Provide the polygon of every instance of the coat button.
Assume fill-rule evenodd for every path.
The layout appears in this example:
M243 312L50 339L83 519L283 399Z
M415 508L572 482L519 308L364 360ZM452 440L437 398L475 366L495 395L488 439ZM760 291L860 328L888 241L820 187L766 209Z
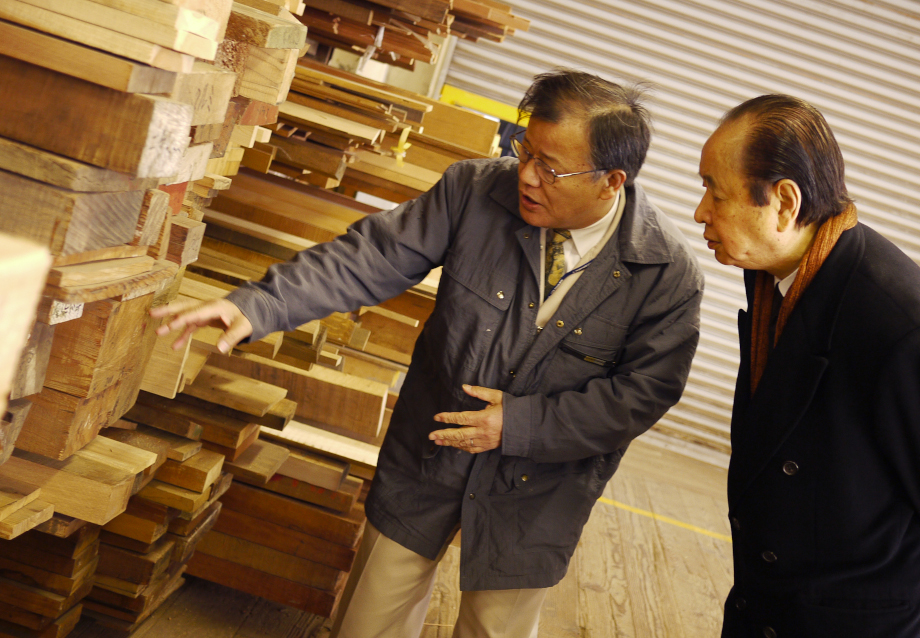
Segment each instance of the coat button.
M737 599L736 597L734 604L736 608L736 609L741 610L745 609L747 605L746 601L744 598L738 597Z
M763 628L763 634L764 638L777 638L777 634L775 630L771 627L768 626Z
M529 480L529 475L525 474L522 474L521 477L521 481L525 482Z
M524 239L528 239L530 238L530 234L528 233L529 234L524 234Z
M559 320L556 322L556 326L560 328L564 327L564 325L565 325L563 320Z
M475 494L474 493L470 493L469 495L469 499L472 500L476 499L475 498Z
M618 270L617 270L613 272L613 277L616 278L620 278L621 274L622 273Z
M575 335L579 335L579 336L583 334L583 331L581 327L577 328L573 331Z
M736 517L731 517L730 521L731 525L731 526L734 530L739 531L741 530L741 525L740 520Z
M509 373L510 376L514 377L516 375L516 371L514 370L510 370Z
M532 308L531 309L535 307L535 303L534 302L530 302L528 305L528 308Z
M504 295L503 291L498 291L497 293L497 297L500 299L504 299Z
M787 475L791 476L795 474L800 470L798 464L793 461L788 461L783 464L783 472Z
M777 561L777 555L771 551L764 551L761 555L763 560L768 563L772 563Z

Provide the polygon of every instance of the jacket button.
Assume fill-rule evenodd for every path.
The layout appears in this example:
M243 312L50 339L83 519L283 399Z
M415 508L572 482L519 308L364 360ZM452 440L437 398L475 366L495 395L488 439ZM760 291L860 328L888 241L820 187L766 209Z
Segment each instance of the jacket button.
M514 377L516 375L516 371L514 370L510 370L509 373L510 376Z
M524 235L524 239L528 239L530 238L530 234L529 233Z
M470 493L469 495L469 499L471 500L475 500L475 495L474 493Z
M532 308L531 309L535 307L535 303L534 302L530 302L528 305L528 308Z
M564 325L565 325L563 320L559 320L556 322L556 326L560 328L564 327Z
M504 295L503 291L498 291L497 293L497 297L500 299L504 299Z
M738 597L735 601L735 605L736 609L741 610L745 609L747 605L746 601L744 598Z
M741 530L741 525L740 520L736 517L732 517L730 520L731 526L734 530L739 531Z
M613 277L616 278L620 278L621 274L622 273L618 270L617 270L613 272Z
M768 626L763 628L763 636L766 638L777 638L777 634L775 630L771 627Z
M521 477L521 481L525 482L529 480L529 476L526 474L522 474Z
M763 560L768 563L776 562L778 558L776 554L771 551L764 551L761 555Z
M581 327L577 328L573 331L575 335L579 335L579 336L583 334L583 331Z
M783 464L783 472L787 475L791 476L797 473L799 469L798 464L793 461L788 461Z

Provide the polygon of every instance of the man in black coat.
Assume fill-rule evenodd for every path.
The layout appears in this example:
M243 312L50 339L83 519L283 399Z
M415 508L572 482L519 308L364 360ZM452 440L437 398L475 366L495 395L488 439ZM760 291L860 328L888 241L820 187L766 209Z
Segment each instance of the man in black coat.
M726 602L722 637L893 638L920 636L920 267L886 239L859 222L845 186L843 160L831 130L819 112L800 99L771 94L747 101L729 112L703 148L700 171L706 191L695 215L718 262L743 268L749 310L738 313L741 357L732 421L732 455L728 478L729 515L732 528L735 582Z

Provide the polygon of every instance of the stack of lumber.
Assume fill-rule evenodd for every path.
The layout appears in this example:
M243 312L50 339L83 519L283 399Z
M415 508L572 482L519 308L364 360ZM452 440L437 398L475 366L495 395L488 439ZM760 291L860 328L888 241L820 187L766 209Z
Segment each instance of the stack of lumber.
M0 563L3 575L0 579L0 635L16 637L62 638L72 630L80 618L83 607L81 603L92 588L95 571L99 560L99 525L82 524L74 532L63 538L33 529L14 540L0 543Z
M132 632L183 584L185 567L203 536L214 524L220 511L218 499L226 490L232 478L228 473L222 473L224 455L202 449L202 443L153 428L122 421L119 428L107 428L101 435L154 451L158 460L138 483L125 511L104 525L100 533L99 560L94 584L84 603L85 612L99 623L126 634Z
M492 157L498 154L497 137L499 122L469 111L303 58L298 63L287 99L279 108L278 122L271 127L271 137L267 144L258 144L244 156L244 165L263 172L271 170L326 189L341 185L351 191L363 191L398 203L413 198L430 188L450 164L458 160Z
M416 60L427 63L435 63L445 36L453 35L476 42L481 37L498 43L518 30L529 30L529 21L513 15L509 5L489 0L306 0L307 7L299 19L310 28L310 39L330 47L361 51L373 59L396 66L413 69Z
M188 566L188 573L328 618L336 609L366 521L362 504L357 501L365 482L348 474L349 464L320 455L260 441L262 446L257 453L227 465L235 480L221 499L222 511L213 529L203 539Z

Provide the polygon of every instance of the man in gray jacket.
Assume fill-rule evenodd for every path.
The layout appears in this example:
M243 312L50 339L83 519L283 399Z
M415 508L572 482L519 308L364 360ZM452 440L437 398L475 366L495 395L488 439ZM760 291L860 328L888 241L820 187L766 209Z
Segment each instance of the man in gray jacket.
M225 299L194 308L173 304L153 314L172 318L160 331L183 330L179 345L201 324L226 327L221 349L339 311L380 303L422 280L433 267L444 266L434 311L418 340L381 452L366 506L369 525L332 634L344 638L419 636L440 556L461 527L460 584L463 594L454 636L535 637L545 590L561 580L594 504L617 467L630 441L653 425L681 396L698 341L702 275L683 236L634 183L650 142L650 126L639 92L578 71L559 70L538 76L519 106L530 117L527 130L512 142L518 157L457 162L429 192L388 212L373 214L351 226L344 236L301 253L293 261L273 267L263 281L240 288Z

